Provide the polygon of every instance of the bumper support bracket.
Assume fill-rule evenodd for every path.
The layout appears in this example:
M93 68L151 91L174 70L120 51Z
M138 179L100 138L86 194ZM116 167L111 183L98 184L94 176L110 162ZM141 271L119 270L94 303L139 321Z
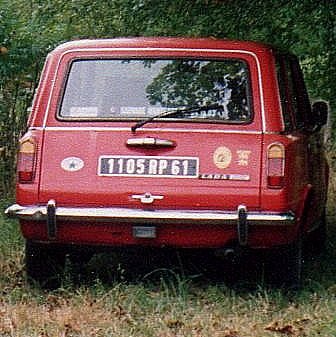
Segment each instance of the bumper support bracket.
M239 206L238 207L238 216L237 227L238 241L241 246L246 246L248 242L248 229L247 214L247 210L246 206L242 205L241 205Z
M48 204L47 205L47 218L46 216L47 230L49 239L55 239L57 235L57 231L56 212L56 202L53 200L49 200Z

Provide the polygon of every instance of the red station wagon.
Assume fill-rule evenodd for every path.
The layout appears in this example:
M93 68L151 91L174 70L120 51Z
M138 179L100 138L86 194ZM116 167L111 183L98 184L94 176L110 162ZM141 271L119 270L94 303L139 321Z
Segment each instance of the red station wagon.
M228 253L241 249L277 249L278 276L289 284L297 284L301 279L302 243L306 237L314 238L314 245L322 244L325 234L325 207L327 195L328 168L323 150L323 127L327 118L327 105L323 102L310 104L297 57L259 43L209 39L165 38L122 38L120 39L75 41L61 45L48 55L34 100L27 131L20 141L18 158L17 203L7 209L6 214L19 217L22 233L26 240L26 264L28 277L41 282L50 277L52 266L64 265L65 255L79 245L121 247L136 246L221 249Z

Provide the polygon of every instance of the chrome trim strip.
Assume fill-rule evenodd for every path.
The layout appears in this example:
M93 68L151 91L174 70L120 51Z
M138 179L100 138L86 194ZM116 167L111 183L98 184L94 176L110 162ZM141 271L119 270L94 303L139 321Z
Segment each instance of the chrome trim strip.
M137 133L146 132L164 132L187 133L207 133L236 134L243 134L260 135L263 133L260 131L254 131L232 130L208 129L194 129L172 128L145 128L137 130ZM130 127L88 127L82 126L84 127L44 127L46 128L38 127L32 127L28 130L36 130L57 131L67 131L71 132L76 131L97 131L95 132L125 131L130 132Z
M180 224L184 223L193 224L208 224L212 225L223 224L235 225L238 220L238 211L200 210L151 210L120 208L101 208L69 207L56 207L56 216L58 221L91 221L114 222L122 223L129 222L135 223L168 224ZM282 225L284 226L296 224L296 216L291 212L282 213L270 212L247 212L247 220L250 225ZM5 214L9 216L15 216L21 219L36 221L43 221L47 219L47 206L22 206L15 204L6 209Z

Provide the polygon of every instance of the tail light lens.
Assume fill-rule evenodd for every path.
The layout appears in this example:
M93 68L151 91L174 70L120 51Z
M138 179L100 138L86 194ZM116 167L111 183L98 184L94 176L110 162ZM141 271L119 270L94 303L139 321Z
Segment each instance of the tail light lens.
M285 160L285 150L283 145L279 143L275 143L268 146L267 157L267 179L268 187L278 189L282 188L284 185Z
M23 140L20 144L18 155L18 162L17 166L18 176L18 181L21 183L28 183L33 181L35 173L35 168L36 146L36 142L31 138Z

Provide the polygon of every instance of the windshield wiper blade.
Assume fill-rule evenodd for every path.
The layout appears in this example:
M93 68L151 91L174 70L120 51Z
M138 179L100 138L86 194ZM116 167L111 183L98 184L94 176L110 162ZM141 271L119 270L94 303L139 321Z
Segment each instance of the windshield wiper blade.
M139 128L152 121L156 119L158 119L171 115L177 115L187 113L185 112L190 113L204 111L212 110L217 109L223 109L223 106L218 104L214 104L210 105L200 106L179 109L175 109L167 110L159 114L155 115L143 120L138 122L134 125L131 127L131 131L134 132Z

